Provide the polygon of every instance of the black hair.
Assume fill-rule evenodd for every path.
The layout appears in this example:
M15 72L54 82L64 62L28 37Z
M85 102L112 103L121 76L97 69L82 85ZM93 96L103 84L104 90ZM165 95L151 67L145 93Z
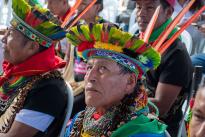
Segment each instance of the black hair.
M118 63L117 64L120 68L120 74L132 74L135 73L128 68ZM137 80L137 84L135 85L133 93L131 93L131 95L134 94L134 95L138 92L139 88L139 87L143 85L141 80Z
M40 45L39 46L39 52L41 52L49 48L46 47L41 45Z
M103 4L103 0L97 0L96 4Z
M204 7L204 3L203 0L196 0L191 7L190 10L193 11L199 10L203 5Z
M104 7L103 4L103 0L96 0L98 1L94 4L100 4L101 5L101 9L98 11L101 12L102 11Z
M164 10L165 9L171 7L171 5L165 0L160 0L160 2Z

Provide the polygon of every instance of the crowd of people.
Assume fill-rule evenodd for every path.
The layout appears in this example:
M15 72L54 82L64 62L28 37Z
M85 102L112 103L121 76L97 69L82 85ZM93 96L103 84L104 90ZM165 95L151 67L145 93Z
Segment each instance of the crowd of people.
M36 0L12 0L12 19L2 39L4 51L3 71L0 77L0 137L58 137L65 121L68 103L67 92L68 85L71 85L74 95L72 114L64 132L64 137L179 137L181 133L181 124L184 120L184 112L181 110L185 100L189 101L193 85L193 68L198 65L205 66L205 62L203 59L204 53L200 54L195 54L191 57L181 36L174 38L180 27L205 4L202 0L196 0L183 19L168 34L167 31L174 19L190 0L131 0L135 5L135 21L138 27L137 31L133 34L129 33L127 27L123 28L116 22L112 22L103 18L99 14L104 8L103 0L97 0L91 8L85 12L86 9L94 0L82 0L79 6L75 9L69 4L68 0L47 0L47 8L45 8ZM187 125L185 134L190 137L205 137L205 88L203 80L201 85L194 100L191 105L190 120ZM195 25L193 29L203 35L203 26L197 29ZM162 39L162 34L167 33L167 38L160 44L156 46ZM173 39L175 39L166 49L163 44ZM150 29L150 21L155 18L153 29ZM193 23L203 22L203 15ZM76 87L83 87L77 93ZM86 12L81 17L80 14ZM190 27L186 30L190 32ZM158 17L155 16L158 11ZM72 23L76 21L74 25Z

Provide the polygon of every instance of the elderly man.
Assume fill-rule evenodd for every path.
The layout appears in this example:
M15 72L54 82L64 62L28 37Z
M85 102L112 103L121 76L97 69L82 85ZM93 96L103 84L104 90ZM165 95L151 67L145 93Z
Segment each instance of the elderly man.
M162 60L160 66L155 70L150 70L147 74L146 78L147 87L151 94L149 99L158 106L160 114L160 118L168 125L168 130L172 136L176 137L178 129L179 122L182 117L182 113L181 109L183 102L185 99L185 94L189 92L189 86L191 81L192 73L192 65L188 54L185 46L181 42L179 37L162 55ZM143 34L156 8L160 5L161 7L158 19L156 23L155 28L150 38L150 43L154 42L171 21L171 17L173 10L174 0L136 0L137 16L137 21L139 25L140 32L140 36L143 37ZM178 30L175 28L168 37L168 39Z
M125 137L130 136L147 136L151 137L155 136L164 137L164 133L166 126L160 123L155 119L152 120L147 117L148 111L147 103L148 103L146 92L142 88L140 84L140 79L145 72L151 68L156 68L160 62L160 55L152 48L150 46L146 49L143 41L119 29L112 24L91 24L89 25L80 25L71 29L70 33L67 34L69 41L78 48L77 54L87 60L87 71L85 77L85 101L87 106L85 110L77 114L74 118L67 130L67 136L73 137L82 136L97 136Z
M198 91L198 92L196 96L194 105L193 107L192 118L190 126L190 137L205 137L205 87L204 87L202 88Z
M4 54L3 73L0 77L0 137L35 137L33 136L43 137L58 136L61 127L67 101L66 96L66 85L60 73L57 69L65 66L65 62L61 59L55 56L54 47L53 43L65 36L65 32L59 25L52 22L53 18L54 18L48 10L43 8L34 0L30 0L29 3L25 0L12 0L13 18L11 21L11 26L3 38L2 41L4 45Z

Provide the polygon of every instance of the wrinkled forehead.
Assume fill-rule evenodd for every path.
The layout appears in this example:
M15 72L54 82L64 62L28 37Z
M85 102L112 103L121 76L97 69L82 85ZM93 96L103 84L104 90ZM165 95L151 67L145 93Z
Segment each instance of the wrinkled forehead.
M99 64L105 64L112 65L116 65L118 64L114 61L110 59L105 58L91 57L90 57L87 62L87 63L91 63L94 64L92 63Z

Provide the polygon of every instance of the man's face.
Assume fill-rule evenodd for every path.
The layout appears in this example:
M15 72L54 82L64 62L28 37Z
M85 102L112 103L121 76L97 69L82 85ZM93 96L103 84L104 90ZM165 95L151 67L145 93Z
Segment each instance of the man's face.
M113 105L118 104L127 93L127 85L129 74L122 74L120 70L121 70L117 63L111 60L107 59L90 59L87 64L87 72L85 76L85 99L87 106L99 108L98 107L108 108Z
M136 0L136 6L137 10L136 17L137 17L136 19L139 26L139 28L141 32L145 32L146 29L157 7L157 6L161 5L160 1L161 0ZM155 26L155 28L157 28L163 24L169 17L166 12L167 11L163 9L162 6L161 7L160 12L157 20Z
M193 109L193 113L191 122L190 127L190 137L205 137L205 88L204 88L200 90L196 97L195 102Z
M47 7L53 14L58 16L61 17L64 11L65 3L65 1L63 0L48 0L48 4Z
M25 46L27 40L23 34L22 34L18 31L13 28L9 28L9 29L6 33L2 39L4 51L4 59L10 63L15 65L20 63L27 59L30 55L30 52L28 52L28 47Z
M82 19L89 23L94 21L96 17L99 13L99 8L100 4L96 4L92 6L93 7L89 9L81 18ZM91 0L83 0L78 9L80 13L93 1Z

